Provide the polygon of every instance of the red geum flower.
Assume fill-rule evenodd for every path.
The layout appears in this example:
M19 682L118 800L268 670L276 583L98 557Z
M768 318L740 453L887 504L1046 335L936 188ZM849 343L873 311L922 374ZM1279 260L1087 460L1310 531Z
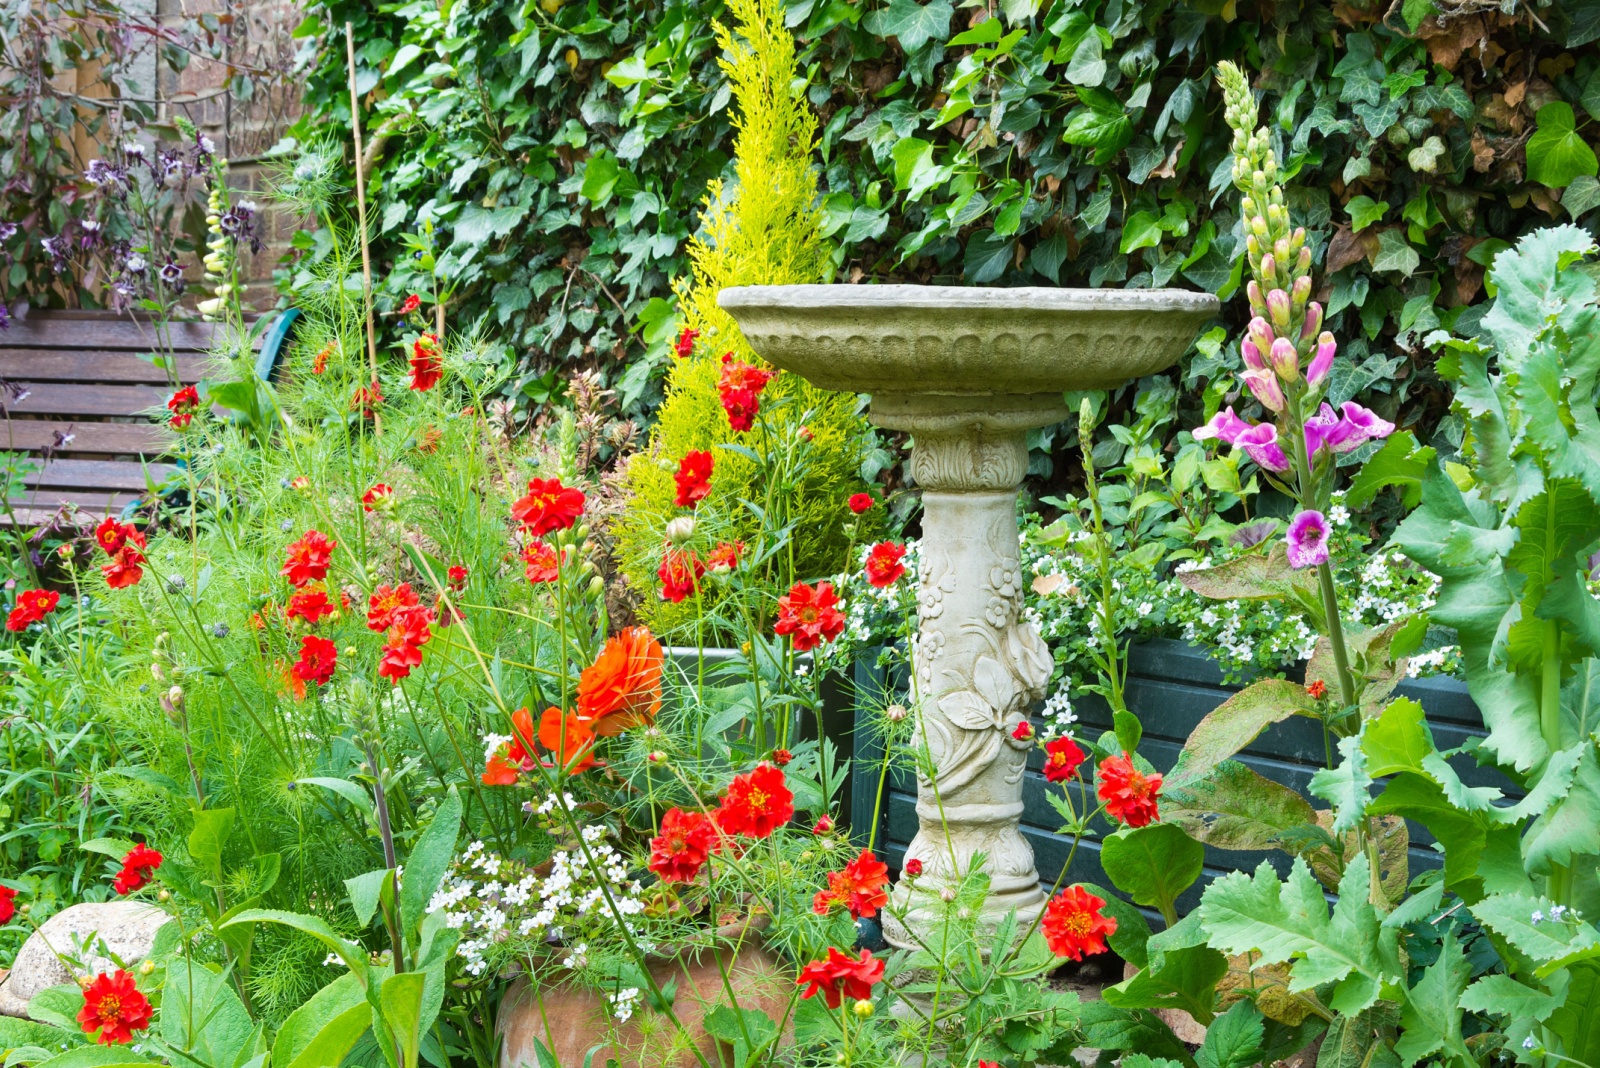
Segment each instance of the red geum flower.
M857 515L863 514L874 506L875 500L869 493L859 492L849 497L847 504L851 512Z
M414 391L428 391L435 387L442 378L442 363L438 336L431 333L424 333L414 341L410 365L410 378L409 388Z
M579 490L564 486L559 479L535 479L528 481L528 494L513 503L511 510L513 516L531 535L542 536L553 531L568 529L574 525L583 512L586 501L585 495Z
M700 332L686 327L682 330L675 343L674 348L676 355L680 358L686 358L692 354L695 340L700 336Z
M447 571L447 580L450 587L455 590L464 589L469 577L469 569L462 565L451 565Z
M774 628L776 635L792 635L793 648L800 653L811 650L823 641L832 642L844 630L845 618L837 609L838 599L830 583L824 580L816 588L797 582L786 595L779 598L779 616Z
M331 340L315 355L311 370L314 375L320 375L325 372L329 359L337 350L337 340Z
M122 859L122 868L112 883L116 892L121 895L130 894L149 884L154 873L161 865L164 858L160 852L149 848L143 843L138 843Z
M773 765L763 762L747 774L735 776L715 817L717 825L727 834L740 834L754 838L766 838L792 818L794 813L793 796L786 784L784 773Z
M538 734L539 744L555 759L543 762L545 766L558 768L568 775L576 775L596 765L594 754L595 734L590 725L574 713L566 713L554 706L546 709L541 718Z
M378 675L396 681L409 675L412 669L422 662L421 647L431 639L431 625L434 619L432 610L424 606L410 606L395 612L394 622L381 653Z
M1105 900L1087 891L1081 886L1074 885L1061 892L1047 904L1041 925L1047 947L1057 956L1080 962L1084 956L1106 952L1105 937L1115 933L1117 926L1116 920L1102 912Z
M862 950L859 958L854 958L834 947L829 947L827 959L809 962L802 970L796 984L804 988L801 998L811 998L821 992L829 1009L838 1009L846 998L855 1001L871 998L872 987L883 979L885 969L884 962L873 957L871 950Z
M417 294L409 294L399 308L398 314L403 315L408 315L418 310L421 305L421 297Z
M713 472L714 462L710 451L691 450L684 456L674 476L676 485L675 505L692 508L709 495L711 489L710 480Z
M876 543L869 551L865 563L865 574L870 585L880 589L891 586L907 573L902 561L907 551L904 544L887 541Z
M419 604L419 598L407 582L392 588L386 584L379 584L369 598L367 625L369 629L378 632L388 631L397 623L400 613Z
M705 563L706 570L716 571L736 569L745 549L745 543L737 540L732 542L724 542L718 543L708 556Z
M18 595L16 606L9 613L6 623L6 629L14 632L23 630L32 623L38 622L55 610L59 602L59 592L40 589L26 590Z
M332 617L338 614L340 606L332 602L325 590L318 588L306 588L293 593L288 600L285 610L285 620L301 619L314 628L322 619Z
M1018 741L1028 741L1032 739L1034 735L1034 730L1030 722L1025 719L1019 721L1011 733L1012 738Z
M1318 700L1323 699L1327 693L1327 686L1325 680L1318 679L1306 686L1306 691L1311 698Z
M1124 754L1101 761L1098 768L1100 780L1097 789L1098 796L1112 818L1133 828L1143 827L1158 819L1158 799L1163 777L1156 773L1147 775L1135 767L1130 756Z
M101 568L105 580L110 588L126 588L137 584L142 578L142 564L146 561L142 550L146 544L143 534L130 526L124 526L124 540L119 549L113 554L110 562Z
M381 482L372 486L361 498L364 512L387 512L392 510L395 502L393 488L387 484Z
M1044 776L1049 783L1057 783L1072 777L1085 759L1087 754L1070 738L1064 736L1052 740L1044 746L1045 757Z
M384 398L378 381L373 381L370 385L363 387L358 387L352 395L349 405L349 410L353 412L359 412L363 418L373 418L376 414L377 406L383 403Z
M824 916L837 907L845 907L854 919L871 918L887 904L888 866L878 860L871 850L865 849L841 871L828 873L829 888L814 895L813 912Z
M299 588L309 582L325 579L331 562L331 553L338 545L319 531L313 529L308 531L299 539L287 547L286 560L279 572L293 585Z
M914 858L910 858L905 861L903 868L903 873L908 877L918 877L923 873L924 867L923 863L920 859Z
M711 820L702 812L687 812L673 807L662 818L659 835L651 840L651 850L648 868L666 882L692 882L704 867L716 843L717 831Z
M293 677L307 683L313 683L319 686L326 685L331 679L335 671L337 662L337 646L330 640L314 635L302 636L299 658L290 668Z
M556 549L543 539L536 538L530 540L524 548L522 558L526 566L526 578L532 583L539 584L556 580L559 575L559 559Z
M118 969L111 976L101 972L83 989L85 1005L76 1016L86 1035L98 1032L97 1043L103 1045L121 1044L131 1041L134 1032L146 1029L152 1020L152 1007L145 995L138 991L134 977L125 970Z
M669 544L664 549L662 562L658 570L658 576L662 584L660 594L663 600L679 603L695 592L698 582L705 572L705 564L690 550L676 548Z
M168 401L166 406L172 414L169 419L169 425L176 430L186 429L192 421L194 414L200 410L201 402L195 386L186 386L174 392Z
M11 887L0 885L0 925L8 923L15 914L15 907L14 900L17 892Z
M733 430L741 432L750 430L759 411L759 395L775 373L753 365L734 360L731 351L722 357L723 368L718 384L719 396Z
M95 537L98 545L109 555L115 555L124 545L129 535L136 529L130 525L121 523L113 517L108 516L95 528Z

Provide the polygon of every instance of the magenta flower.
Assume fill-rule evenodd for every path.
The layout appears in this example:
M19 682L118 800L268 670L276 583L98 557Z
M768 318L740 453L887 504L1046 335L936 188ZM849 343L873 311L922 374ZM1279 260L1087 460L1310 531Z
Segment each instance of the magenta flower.
M1307 509L1300 512L1293 517L1287 532L1287 557L1292 568L1301 569L1327 563L1330 558L1328 547L1329 528L1325 517L1321 512Z
M1277 441L1278 430L1273 424L1263 423L1250 428L1236 437L1235 444L1244 448L1247 454L1259 465L1266 470L1281 474L1291 469L1287 458Z
M1395 423L1384 420L1368 409L1352 401L1346 401L1342 406L1343 418L1340 423L1349 427L1351 442L1345 449L1336 451L1349 451L1370 440L1383 440L1395 431Z
M1315 354L1307 369L1306 376L1308 383L1315 388L1328 376L1337 348L1336 340L1331 332L1323 331L1318 339L1318 346Z
M1231 446L1235 444L1239 436L1251 428L1251 424L1238 417L1231 406L1224 411L1216 413L1208 423L1192 431L1192 436L1199 441L1217 439Z

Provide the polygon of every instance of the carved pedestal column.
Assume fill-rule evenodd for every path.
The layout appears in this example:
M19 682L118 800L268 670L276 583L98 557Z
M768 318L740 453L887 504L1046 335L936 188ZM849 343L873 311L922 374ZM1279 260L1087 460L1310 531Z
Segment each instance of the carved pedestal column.
M970 871L980 853L992 887L982 920L993 925L1012 909L1026 922L1045 904L1031 848L1019 831L1024 767L1032 742L1015 739L1012 733L1044 691L1052 670L1051 654L1036 630L1020 618L1023 596L1016 514L1017 491L1027 465L1026 430L1060 421L1068 415L1057 394L983 397L980 411L970 397L884 395L873 398L872 418L878 425L914 434L911 472L923 491L919 633L914 651L919 830L906 855L924 865L921 877L901 881L894 891L896 912L905 909L906 924L885 912L885 935L891 943L908 948L915 944L905 926L927 930L918 917L937 923L938 894Z

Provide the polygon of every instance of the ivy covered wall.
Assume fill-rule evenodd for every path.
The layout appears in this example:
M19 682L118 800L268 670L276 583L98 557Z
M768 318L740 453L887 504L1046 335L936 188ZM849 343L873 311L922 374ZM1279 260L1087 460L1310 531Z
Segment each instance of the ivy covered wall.
M1600 142L1600 2L1498 5L1470 0L1278 0L1007 0L957 6L949 0L793 0L788 9L820 122L826 220L839 249L838 280L1089 286L1181 286L1229 291L1238 284L1241 249L1227 188L1227 131L1210 71L1220 58L1241 60L1258 86L1287 164L1295 207L1327 262L1322 297L1344 345L1335 401L1354 395L1448 449L1460 438L1422 338L1438 327L1469 329L1486 297L1483 268L1509 240L1550 221L1600 219L1594 143ZM728 171L728 88L715 62L716 0L497 0L379 4L340 2L316 6L301 33L338 32L310 77L302 137L340 133L349 120L342 24L353 22L377 210L392 297L418 285L396 236L430 216L445 236L440 270L456 288L455 322L481 322L518 369L507 388L523 406L545 402L579 367L596 369L632 416L647 418L657 401L674 325L669 296L708 179ZM1220 394L1236 388L1220 330L1202 338L1182 374ZM1198 416L1200 395L1182 397Z

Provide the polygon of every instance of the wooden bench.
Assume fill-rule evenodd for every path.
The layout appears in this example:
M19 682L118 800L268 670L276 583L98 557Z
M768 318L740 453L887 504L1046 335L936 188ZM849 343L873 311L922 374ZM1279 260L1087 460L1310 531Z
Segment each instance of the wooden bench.
M31 528L76 511L76 522L93 522L151 498L177 467L161 460L176 440L163 421L153 421L152 412L162 411L175 388L166 370L147 358L158 349L155 324L97 311L27 311L0 334L0 403L5 410L0 432L0 452L29 454L33 470L21 475L22 488L9 498L11 519L0 513L0 521ZM165 328L180 385L193 385L208 373L214 324L180 321ZM257 373L270 380L298 312L278 313L265 331L257 331Z

